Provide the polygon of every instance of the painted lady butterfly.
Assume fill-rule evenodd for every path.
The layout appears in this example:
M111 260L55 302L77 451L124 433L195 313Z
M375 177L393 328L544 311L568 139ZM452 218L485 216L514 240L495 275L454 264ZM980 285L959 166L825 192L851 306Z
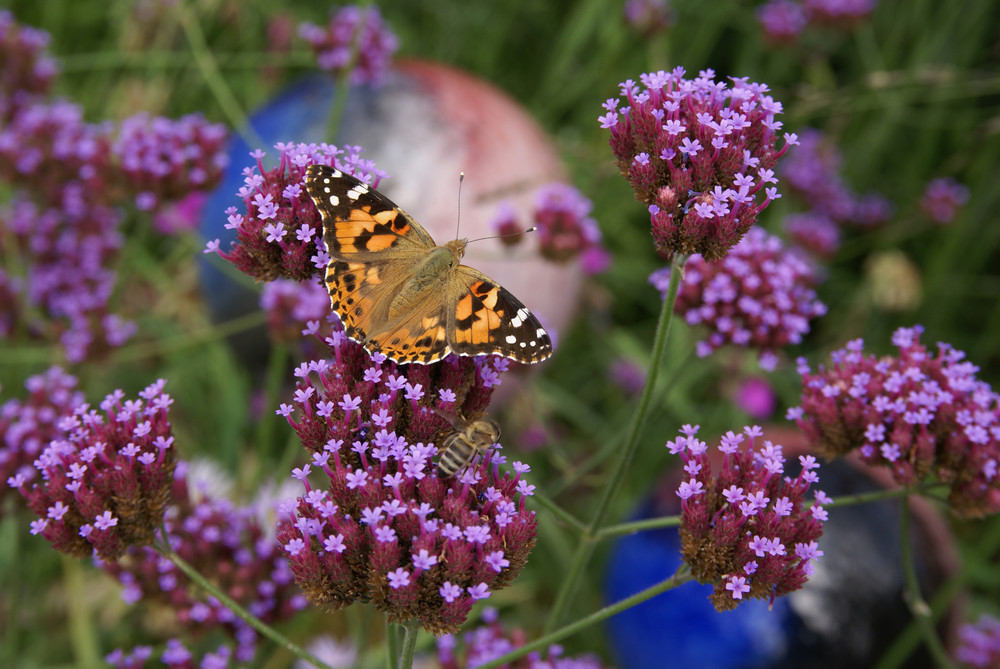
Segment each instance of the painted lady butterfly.
M551 340L535 316L510 292L478 270L460 264L468 240L455 239L439 247L422 226L382 194L353 177L327 165L311 165L306 172L305 187L322 215L325 242L330 258L325 277L333 309L339 314L347 335L370 351L377 350L398 363L433 363L452 353L468 356L497 354L522 363L535 363L549 358L552 352Z

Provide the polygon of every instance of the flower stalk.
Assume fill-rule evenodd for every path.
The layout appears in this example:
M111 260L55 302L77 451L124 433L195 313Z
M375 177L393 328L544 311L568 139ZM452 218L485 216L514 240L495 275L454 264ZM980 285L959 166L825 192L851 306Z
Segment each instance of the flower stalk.
M546 631L551 632L561 620L570 603L578 581L592 554L593 547L610 506L621 484L638 447L640 437L650 410L651 402L665 353L677 295L683 276L683 268L687 259L686 255L678 253L671 260L671 274L655 335L648 374L619 458L602 494L591 520L582 534L568 572L559 591L546 625Z

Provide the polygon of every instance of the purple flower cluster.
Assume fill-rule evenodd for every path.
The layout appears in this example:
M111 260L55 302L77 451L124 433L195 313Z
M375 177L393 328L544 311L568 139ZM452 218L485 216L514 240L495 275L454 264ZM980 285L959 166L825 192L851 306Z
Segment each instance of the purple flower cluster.
M82 393L76 389L77 379L55 366L41 374L29 377L24 384L29 396L23 400L11 399L0 405L0 480L8 483L0 494L0 502L6 497L7 491L14 492L13 486L20 476L31 478L35 472L33 464L43 449L61 433L57 424L85 400ZM0 503L0 515L4 506Z
M649 207L655 248L667 260L677 253L700 253L710 261L721 257L745 235L767 204L780 196L775 188L765 184L778 184L772 169L797 136L785 133L785 144L779 151L776 146L782 123L776 119L783 107L768 94L766 85L748 82L745 78L732 79L732 87L714 80L714 71L702 71L696 79L685 79L683 67L669 72L661 71L640 76L641 87L630 79L620 85L627 106L620 109L621 99L611 98L603 104L607 113L599 119L601 127L611 130L610 143L620 170L635 190L637 199Z
M956 659L968 666L978 668L989 669L1000 666L1000 620L990 615L984 615L975 623L970 623L962 626L958 632L959 646L956 652Z
M117 277L111 267L123 240L117 228L121 217L114 209L102 206L82 206L77 214L67 207L42 209L29 199L18 197L0 210L0 229L12 243L22 264L16 273L0 275L0 284L10 303L0 324L0 336L12 337L20 331L30 336L59 341L68 362L77 363L89 356L97 357L110 348L120 346L132 336L136 329L134 324L109 311L109 302Z
M596 222L590 215L593 206L591 201L573 186L558 182L552 182L541 187L536 191L533 221L538 230L539 249L542 257L558 262L565 262L577 257L581 257L583 268L588 274L596 274L605 270L609 260L606 252L601 245L601 234ZM524 228L517 219L512 206L505 202L501 204L493 225L499 235L506 235L499 240L506 245L513 246L521 242Z
M789 185L810 207L815 215L826 218L840 225L851 223L862 226L875 226L885 222L893 215L892 206L882 195L874 192L858 195L844 181L839 173L842 160L840 154L818 129L806 129L800 136L798 146L789 151L787 158L782 163L781 176Z
M237 238L229 252L221 251L218 239L208 242L205 253L214 252L258 281L272 281L280 277L302 282L313 277L330 261L322 242L322 226L319 213L304 187L305 171L310 164L327 164L365 180L373 180L374 188L385 175L374 167L373 163L360 158L360 147L346 147L342 150L327 144L308 144L278 143L275 148L279 151L279 163L272 169L266 170L263 165L264 152L258 149L251 154L257 162L256 167L244 169L245 184L238 193L246 206L246 214L239 214L234 206L225 211L228 217L227 228L235 230Z
M0 13L0 127L21 109L48 94L57 70L56 63L46 54L50 36L43 31L17 24L9 10L3 9Z
M461 644L457 637L451 634L445 635L437 639L437 659L441 669L471 669L482 665L523 646L527 641L525 632L519 629L508 632L499 622L498 612L492 608L485 608L482 613L483 624L472 630L462 634ZM565 657L561 646L552 644L544 655L536 651L503 666L512 669L601 669L605 666L595 656Z
M311 45L317 56L319 67L338 76L349 69L352 83L365 83L376 85L383 81L390 66L393 55L398 48L398 39L384 23L377 7L362 8L355 5L349 5L330 12L330 20L325 28L307 22L300 25L298 34Z
M925 214L934 222L940 224L946 224L952 222L962 207L969 201L969 188L949 178L932 179L927 185L926 189L921 198L920 205Z
M121 557L129 546L150 544L162 521L168 503L176 458L167 410L174 401L162 391L165 381L159 380L139 393L139 399L126 401L124 392L117 390L103 399L98 412L84 402L56 422L57 436L47 444L33 464L41 479L24 470L14 475L7 484L19 490L38 519L31 523L31 534L42 534L58 551L79 557L88 557L95 553L104 561L113 561Z
M166 537L172 549L184 560L259 619L268 624L284 621L305 607L306 602L296 586L284 554L264 524L268 509L259 509L254 506L236 507L231 502L189 489L186 463L180 462L177 467L172 488L172 502L167 511L165 521ZM121 561L101 563L101 567L124 585L123 598L131 605L142 599L162 604L174 611L178 623L200 633L215 626L223 627L238 643L237 661L250 661L255 654L257 633L215 598L203 596L175 564L149 547L131 547Z
M688 479L680 484L677 493L682 505L681 543L682 557L700 582L714 584L714 593L709 597L718 611L735 608L744 597L773 600L800 588L814 571L812 561L824 555L817 545L828 512L822 507L832 501L821 491L816 492L812 503L806 504L805 494L818 479L816 458L809 456L799 456L801 470L795 478L784 474L785 460L781 447L766 439L758 449L755 441L763 434L759 427L745 427L742 434L728 432L720 440L718 457L709 454L707 444L695 437L699 427L686 425L681 430L682 436L665 444L671 453L680 455Z
M208 123L201 115L191 114L176 120L139 113L122 121L111 144L111 154L120 177L114 181L122 185L133 195L136 207L141 210L152 210L162 203L180 200L193 191L206 190L217 184L229 158L222 150L228 134L224 125Z
M818 281L814 267L798 255L787 250L777 238L756 227L726 257L717 262L709 262L699 256L693 256L686 265L684 279L679 290L675 309L690 325L703 324L711 330L710 336L697 344L698 356L706 356L726 343L759 349L762 368L774 369L777 359L774 352L788 345L799 343L809 330L809 321L825 313L826 307L818 300L812 286ZM665 296L669 281L669 267L653 272L649 280Z
M120 123L87 123L79 106L64 100L49 100L44 96L55 69L41 51L48 38L43 32L15 26L7 12L0 13L0 74L4 87L0 97L0 178L13 187L13 198L0 212L0 236L13 247L6 254L18 259L18 267L0 273L0 296L6 313L0 323L0 337L17 335L61 341L68 361L79 362L88 356L99 356L106 348L120 346L134 333L135 327L110 311L109 302L117 278L112 268L122 241L118 229L124 214L116 207L129 200L145 210L165 204L194 190L210 190L221 177L223 126L211 125L195 115L176 121L140 116Z
M965 354L939 341L936 356L918 341L923 327L899 328L891 338L900 355L879 357L863 354L863 341L858 338L832 354L832 366L813 373L802 359L798 368L803 380L802 404L787 413L822 454L833 457L857 450L865 463L889 467L897 483L908 485L918 483L931 475L951 488L948 500L953 511L963 517L976 517L1000 511L1000 398L986 382L976 379L978 367L965 359Z
M814 211L787 215L784 224L784 229L788 239L815 258L828 261L833 257L840 245L840 228L828 218Z
M171 639L166 642L166 647L160 657L160 663L156 666L168 669L230 669L234 660L232 648L223 644L201 656L200 659L178 639ZM153 656L153 649L148 646L138 646L127 652L121 649L117 649L106 656L105 661L116 669L142 669L146 666L146 662Z
M770 0L756 8L755 12L757 20L762 29L768 44L779 45L794 43L805 28L808 22L806 14L801 4L792 0Z
M643 35L649 37L661 32L673 24L675 17L669 5L669 0L626 0L623 11L627 23L634 29Z
M437 634L455 631L465 619L474 602L507 585L521 571L534 544L536 515L524 507L534 488L520 477L529 468L515 461L513 474L499 471L506 458L492 452L455 477L440 479L433 462L437 444L454 432L450 418L473 421L481 417L508 361L502 359L450 356L438 364L398 366L378 353L371 355L337 329L328 340L330 358L304 363L296 369L297 387L293 404L283 404L278 413L285 416L312 457L312 463L294 472L307 491L286 510L296 518L279 526L278 541L286 552L297 581L312 603L335 610L358 600L370 602L395 622L416 619L429 631ZM326 483L314 489L307 477L314 470Z
M264 285L261 293L260 302L261 309L266 313L268 332L274 342L302 342L301 334L310 321L320 321L330 313L330 298L326 286L321 282L316 280L299 282L285 279L278 279Z
M800 3L793 0L769 0L756 9L756 16L766 39L770 44L775 45L794 43L807 26L828 26L845 30L853 28L869 16L874 9L874 0L804 0Z

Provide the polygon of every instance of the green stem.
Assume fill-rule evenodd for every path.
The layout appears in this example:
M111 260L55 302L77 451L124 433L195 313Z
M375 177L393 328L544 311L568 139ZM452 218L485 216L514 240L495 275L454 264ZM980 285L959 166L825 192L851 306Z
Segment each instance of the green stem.
M397 626L391 623L386 619L386 637L387 665L388 669L399 669L400 653L399 636Z
M586 527L584 523L558 505L546 495L540 493L536 490L530 498L532 502L537 503L545 508L558 518L570 526L579 533L586 531Z
M923 597L920 589L916 571L915 558L910 537L911 517L909 496L903 497L900 524L901 551L906 585L906 600L911 612L921 632L925 645L935 659L937 666L943 669L952 669L956 667L939 637L934 626L932 610Z
M907 488L899 488L880 490L852 495L838 496L827 508L841 507L874 502L908 496L915 493L925 495L939 488L944 487L937 483L929 483Z
M69 631L75 659L79 666L94 667L102 665L102 661L97 644L98 635L94 625L94 613L86 603L84 579L80 562L76 559L62 556L63 575L66 588L69 623Z
M637 521L622 523L602 528L598 533L598 537L602 539L609 538L631 534L641 531L681 526L681 516L665 516Z
M359 27L352 41L348 65L342 69L337 79L333 103L327 118L325 133L326 140L332 143L336 141L351 85L350 78L352 72L358 61L358 55L360 48L360 39L364 28ZM367 18L367 10L371 0L363 0L357 4L360 10L361 16Z
M550 632L558 625L570 603L580 577L589 560L601 526L638 447L642 429L648 416L652 399L664 357L678 289L683 277L683 268L688 256L677 254L672 259L670 285L662 306L654 340L647 377L619 458L602 494L591 520L581 537L567 574L563 581L547 621L545 629Z
M264 636L295 655L309 662L320 669L333 669L313 655L253 615L203 576L175 552L164 542L160 542L155 546L158 551L172 562L199 587L219 601L245 622Z
M418 621L414 620L410 620L400 625L403 637L401 651L399 657L399 669L412 669L417 639L420 627Z
M233 94L209 48L200 26L183 0L175 5L181 27L189 45L196 64L204 80L215 97L224 114L229 120L230 124L241 136L249 147L255 146L263 148L263 142L251 125L245 113Z
M652 598L668 590L693 580L686 565L682 565L673 576L632 596L601 609L519 648L482 665L478 665L477 669L493 669L524 656L533 651L543 649L571 635Z

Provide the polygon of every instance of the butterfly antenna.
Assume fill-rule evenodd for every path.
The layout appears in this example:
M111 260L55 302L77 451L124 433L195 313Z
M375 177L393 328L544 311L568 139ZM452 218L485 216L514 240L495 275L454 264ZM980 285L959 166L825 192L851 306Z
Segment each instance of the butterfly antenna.
M504 238L533 232L538 230L537 226L533 226L523 230L510 232L502 234L482 237L468 240L468 243L478 242L483 240Z
M457 211L456 232L455 238L458 239L459 237L460 226L461 204L461 194L462 184L464 180L464 172L460 172L459 176L458 199Z

